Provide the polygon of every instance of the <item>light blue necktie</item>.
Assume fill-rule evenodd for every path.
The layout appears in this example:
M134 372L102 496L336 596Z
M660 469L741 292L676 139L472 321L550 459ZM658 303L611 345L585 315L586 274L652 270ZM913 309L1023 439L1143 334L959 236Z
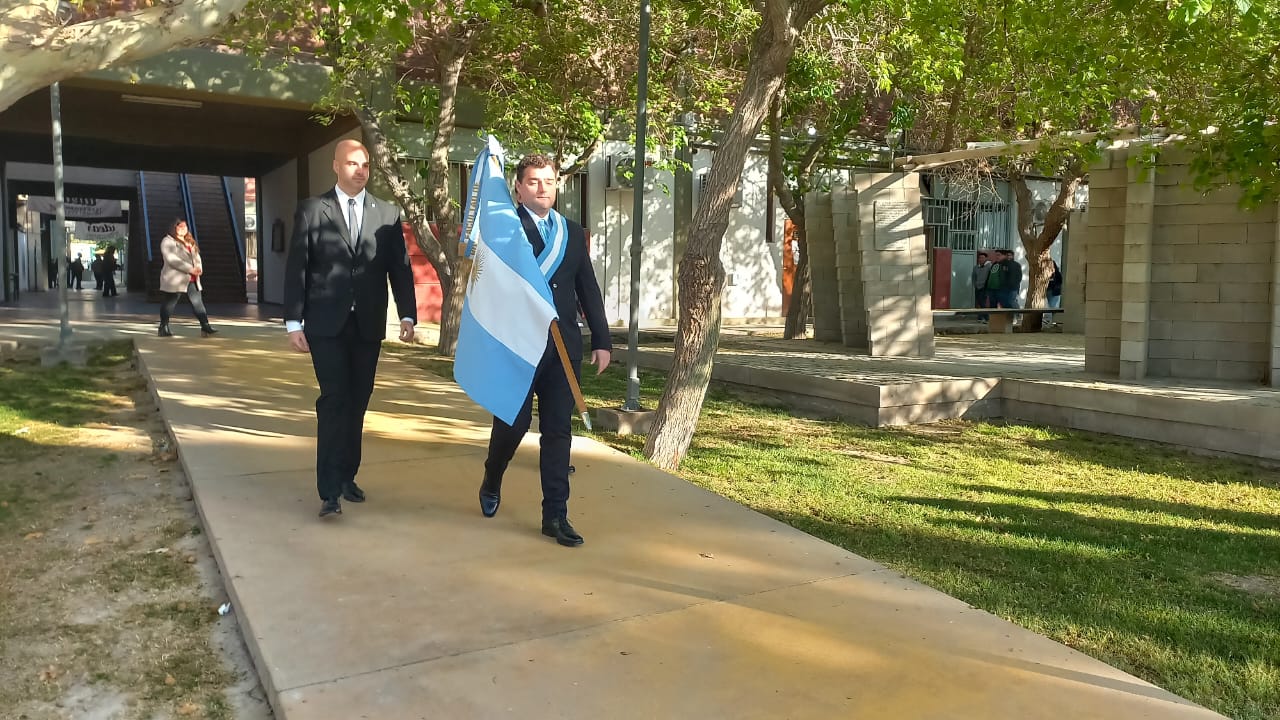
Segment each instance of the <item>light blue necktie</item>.
M550 244L551 234L551 226L548 218L539 220L539 230L545 244Z

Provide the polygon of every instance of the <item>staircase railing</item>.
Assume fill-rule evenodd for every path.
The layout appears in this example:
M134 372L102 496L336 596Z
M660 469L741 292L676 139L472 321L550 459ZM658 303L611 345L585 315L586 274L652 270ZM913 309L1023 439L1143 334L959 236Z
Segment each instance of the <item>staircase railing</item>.
M237 253L241 276L246 272L246 262L244 240L240 232L235 210L235 206L227 179L224 175L220 179L222 187L231 228L232 235Z
M185 213L185 217L189 233L199 241L200 235L197 228L190 188L187 174L184 173L179 175L181 196Z
M149 220L148 201L145 177L145 173L139 171L138 176L139 195L141 207L141 214L145 235L144 242L148 262L153 261L153 251L152 246L153 240Z

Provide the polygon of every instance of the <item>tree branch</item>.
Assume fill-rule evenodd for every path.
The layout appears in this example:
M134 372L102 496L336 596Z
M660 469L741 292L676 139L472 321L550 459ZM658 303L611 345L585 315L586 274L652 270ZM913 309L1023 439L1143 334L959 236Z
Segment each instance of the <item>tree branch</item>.
M66 78L151 56L210 37L247 4L248 0L174 0L167 4L110 17L86 21L62 27L49 12L11 13L0 19L0 112L34 90ZM38 9L44 9L50 3L40 3Z
M797 200L788 183L783 170L784 161L782 149L781 126L781 98L779 93L773 98L769 120L770 131L769 158L768 170L773 191L789 218L800 227L804 225L803 211L799 206Z

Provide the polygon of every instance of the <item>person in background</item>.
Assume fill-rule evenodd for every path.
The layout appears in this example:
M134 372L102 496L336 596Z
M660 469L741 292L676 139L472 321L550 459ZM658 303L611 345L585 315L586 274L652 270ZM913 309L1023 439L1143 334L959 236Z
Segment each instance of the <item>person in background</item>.
M1056 261L1051 259L1052 270L1047 287L1047 306L1053 309L1057 309L1061 307L1061 303L1063 280L1063 275ZM1048 314L1045 321L1052 322L1055 314Z
M110 246L105 251L102 257L98 262L100 263L99 274L99 283L102 289L102 293L103 297L114 297L118 295L116 285L115 276L118 266L118 262L115 256L116 250L114 246Z
M82 290L82 275L85 269L82 259L82 254L78 253L74 261L69 264L67 282L68 280L68 289Z
M1006 249L998 251L1002 254L1000 277L1000 298L999 307L1015 309L1019 307L1018 297L1023 275L1022 265L1015 257L1013 251Z
M160 246L163 263L160 279L160 287L163 297L158 335L164 337L172 336L169 326L169 320L180 296L185 294L189 300L194 314L200 323L202 337L209 337L217 332L209 323L208 316L202 298L202 286L200 280L203 273L202 263L196 239L190 234L186 220L178 217L171 223L168 233L161 242Z
M90 270L94 277L95 283L95 289L99 291L103 290L102 259L104 255L95 253L94 258L90 264Z
M989 261L987 252L979 251L976 256L976 262L971 272L972 286L974 290L974 307L981 308L990 308L989 294L986 288L987 280L993 264ZM979 314L979 320L987 321L987 314Z

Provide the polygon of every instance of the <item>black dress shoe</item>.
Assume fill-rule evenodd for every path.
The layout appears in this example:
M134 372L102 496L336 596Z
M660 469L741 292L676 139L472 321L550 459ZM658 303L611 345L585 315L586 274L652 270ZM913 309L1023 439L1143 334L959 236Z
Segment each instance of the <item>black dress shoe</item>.
M338 515L342 514L341 504L337 498L324 500L318 516L322 518L331 515Z
M342 498L350 502L359 503L364 502L366 498L364 491L353 482L349 482L344 485L342 491Z
M556 518L552 519L543 519L542 534L555 538L558 543L564 546L571 547L581 546L584 542L583 537L577 533L566 518Z
M501 475L495 479L486 469L479 492L480 506L484 517L490 518L495 516L499 508L501 500L501 488L502 480Z
M490 518L495 516L500 506L501 497L499 492L489 492L482 488L479 493L480 506L484 517Z

